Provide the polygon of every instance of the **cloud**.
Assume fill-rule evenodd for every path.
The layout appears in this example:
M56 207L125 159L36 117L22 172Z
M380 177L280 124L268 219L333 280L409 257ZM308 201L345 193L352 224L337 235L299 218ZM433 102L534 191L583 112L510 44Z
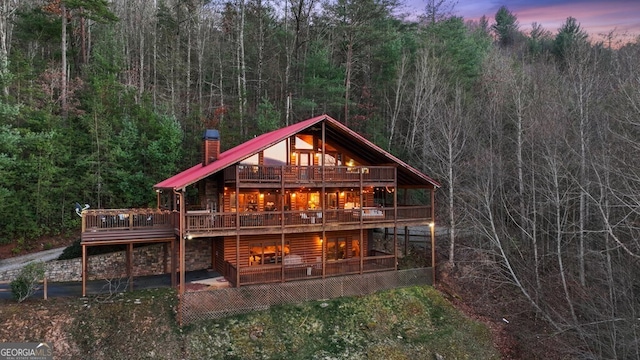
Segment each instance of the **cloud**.
M629 38L640 35L640 0L616 0L612 1L592 0L546 0L536 1L514 0L506 1L486 0L482 1L468 0L460 0L455 9L456 15L469 19L477 20L485 14L492 22L498 9L504 4L517 17L521 30L527 31L531 28L531 24L535 22L555 34L569 16L576 19L584 31L590 34L591 38L595 40L613 31L620 36L626 34Z

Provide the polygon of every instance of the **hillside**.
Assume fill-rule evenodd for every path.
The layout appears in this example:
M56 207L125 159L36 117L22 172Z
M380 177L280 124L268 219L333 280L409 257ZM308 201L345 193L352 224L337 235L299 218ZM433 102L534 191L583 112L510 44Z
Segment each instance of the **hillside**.
M456 310L438 291L431 287L412 287L381 292L370 296L344 298L278 307L265 311L200 323L183 328L177 326L174 315L176 300L175 293L168 289L138 291L109 298L59 298L46 301L33 299L21 304L5 301L0 308L0 342L49 341L53 343L57 359L91 358L96 359L315 359L434 359L440 356L445 359L497 359L501 357L494 347L490 330L479 322L471 320Z

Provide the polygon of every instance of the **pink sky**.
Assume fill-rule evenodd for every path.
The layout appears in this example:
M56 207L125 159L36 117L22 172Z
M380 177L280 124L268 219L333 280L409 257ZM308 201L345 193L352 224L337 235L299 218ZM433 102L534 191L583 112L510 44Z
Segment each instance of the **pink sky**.
M635 38L640 35L640 0L614 0L610 1L578 0L541 0L537 1L513 0L509 1L487 0L458 0L454 10L454 15L461 16L467 19L477 19L485 14L492 24L497 11L503 4L516 15L521 31L528 32L535 21L554 35L569 16L574 17L585 31L589 33L594 40L603 40L602 34L607 34L615 30L616 35L625 42ZM423 13L426 1L421 0L408 0L409 7Z

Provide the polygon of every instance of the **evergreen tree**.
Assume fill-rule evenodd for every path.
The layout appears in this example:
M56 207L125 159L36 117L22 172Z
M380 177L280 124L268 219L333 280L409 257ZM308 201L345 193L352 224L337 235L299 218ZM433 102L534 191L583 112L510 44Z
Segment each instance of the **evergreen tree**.
M518 25L517 18L514 14L510 12L506 6L501 6L497 12L495 16L495 23L492 28L496 34L498 41L501 46L506 47L510 46L514 44L519 34L518 29Z

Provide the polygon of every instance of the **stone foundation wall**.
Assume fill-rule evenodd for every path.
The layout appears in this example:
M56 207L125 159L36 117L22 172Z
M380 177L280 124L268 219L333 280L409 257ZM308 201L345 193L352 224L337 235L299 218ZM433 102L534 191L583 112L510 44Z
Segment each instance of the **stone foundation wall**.
M133 248L133 276L156 275L167 273L171 268L171 257L169 244L157 244ZM107 279L126 277L126 251L92 256L88 257L88 280ZM82 258L64 260L57 260L46 262L46 279L51 282L81 281ZM211 241L207 239L195 239L187 241L185 252L185 265L187 271L211 268ZM0 282L10 282L16 278L21 269L14 269L0 273Z

